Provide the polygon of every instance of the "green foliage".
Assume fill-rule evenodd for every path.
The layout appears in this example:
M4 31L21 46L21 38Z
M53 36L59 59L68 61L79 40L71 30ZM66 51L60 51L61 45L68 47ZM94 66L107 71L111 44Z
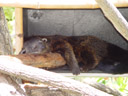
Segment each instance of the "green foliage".
M111 86L111 87L116 89L123 93L125 93L125 95L123 96L128 96L128 77L108 77L104 78L106 77L102 77L98 79L97 78L97 82L101 83L105 85Z
M97 82L105 85L111 87L109 88L113 88L117 90L123 94L123 96L128 96L128 77L89 77L81 76L83 77L76 76L71 78L73 78L74 79L82 82L86 81L84 82L88 81L86 82Z
M14 14L15 9L13 8L7 7L3 7L6 18L8 21L11 21L15 19Z
M14 46L15 39L14 41L15 31L15 8L9 7L3 7L4 13L7 21L9 32L11 36L12 43Z
M8 7L3 7L5 15L7 21L10 34L13 34L14 32L14 27L15 13L15 8L10 7L12 8Z

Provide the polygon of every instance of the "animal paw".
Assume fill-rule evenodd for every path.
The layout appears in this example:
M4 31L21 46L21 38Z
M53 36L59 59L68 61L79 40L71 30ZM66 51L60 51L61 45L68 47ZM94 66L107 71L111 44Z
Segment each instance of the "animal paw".
M80 73L80 69L78 68L74 68L76 69L72 69L73 76L74 75L79 75Z

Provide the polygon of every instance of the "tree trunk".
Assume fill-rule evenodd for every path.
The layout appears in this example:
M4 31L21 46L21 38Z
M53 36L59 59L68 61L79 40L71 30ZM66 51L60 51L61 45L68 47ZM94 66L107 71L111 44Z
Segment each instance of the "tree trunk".
M8 29L6 21L3 10L4 9L0 8L0 55L5 55L12 54L13 50L12 52L12 47L11 40ZM23 96L26 94L24 92L20 87L15 81L16 80L11 79L13 78L9 76L4 74L0 73L0 90L1 90L0 92L0 96L12 96L16 95Z
M0 55L5 55L12 54L12 47L11 40L8 29L4 14L3 10L4 9L0 8Z

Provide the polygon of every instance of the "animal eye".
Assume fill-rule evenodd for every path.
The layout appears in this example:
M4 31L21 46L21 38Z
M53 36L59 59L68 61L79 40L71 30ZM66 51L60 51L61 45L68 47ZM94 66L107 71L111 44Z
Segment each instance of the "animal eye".
M47 39L45 38L42 39L43 42L47 42Z
M26 50L24 49L18 54L25 54L26 52Z

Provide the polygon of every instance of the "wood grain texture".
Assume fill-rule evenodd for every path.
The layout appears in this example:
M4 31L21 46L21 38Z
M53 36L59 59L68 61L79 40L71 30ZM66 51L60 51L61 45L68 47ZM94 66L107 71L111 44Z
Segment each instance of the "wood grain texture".
M83 96L113 96L111 95L110 95L106 93L96 89L86 84L82 83L78 81L73 80L62 76L58 74L51 72L49 72L45 70L33 67L24 65L23 64L19 62L15 62L11 60L10 60L5 56L0 56L0 72L13 76L19 77L19 78L27 80L34 82L40 82L44 84L49 85L51 86L60 88L68 92L68 91L72 91L80 93Z
M128 24L124 17L122 15L119 11L113 4L111 4L113 3L108 0L96 0L99 5L101 8L104 14L108 19L109 21L110 19L110 21L119 33L127 40L128 40Z
M10 60L14 61L15 62L20 62L25 64L26 65L27 65L40 68L45 68L50 69L59 67L65 65L66 63L64 59L60 54L56 53L47 53L43 54L24 54L16 55L4 56Z
M21 8L15 8L15 45L14 46L15 52L17 55L20 51L23 45L23 9Z
M72 0L60 0L62 1L58 0L51 0L53 1L49 0L38 0L34 1L28 0L0 0L0 6L4 6L15 7L28 8L43 9L92 9L99 8L98 4L94 1L96 0L74 0L76 1ZM108 0L110 1L118 7L128 7L128 1L126 0Z

